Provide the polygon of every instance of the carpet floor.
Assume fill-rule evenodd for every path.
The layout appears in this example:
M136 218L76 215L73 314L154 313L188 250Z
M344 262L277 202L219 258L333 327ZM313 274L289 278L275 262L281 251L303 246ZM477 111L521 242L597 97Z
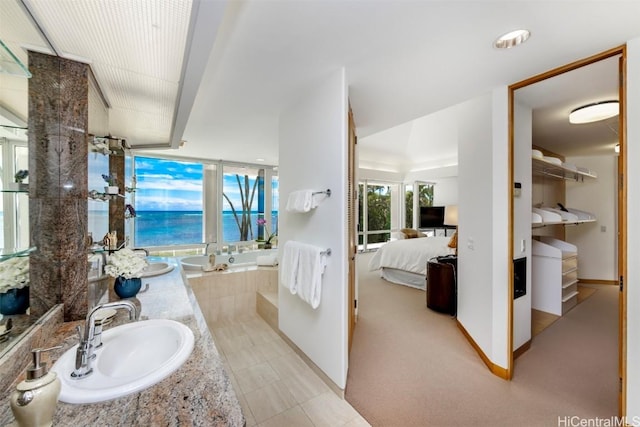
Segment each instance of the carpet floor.
M427 309L424 291L388 283L366 268L371 254L358 255L359 289L359 314L352 345L345 398L373 426L558 426L559 417L608 418L617 414L617 287L603 285L588 299L548 327L532 341L531 348L516 360L513 381L506 381L492 375L458 329L452 317Z

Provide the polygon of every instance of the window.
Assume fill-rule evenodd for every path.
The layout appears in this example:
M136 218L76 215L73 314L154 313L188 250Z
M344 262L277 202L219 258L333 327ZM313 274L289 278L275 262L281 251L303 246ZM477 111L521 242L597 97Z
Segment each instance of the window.
M414 228L413 223L413 185L404 185L405 191L405 228Z
M218 249L222 249L222 244L254 240L258 238L258 215L266 219L269 232L277 231L279 194L277 173L270 168L261 168L249 165L228 164L223 162L203 163L149 157L136 156L125 158L125 185L136 190L125 194L125 204L131 204L137 215L125 221L125 233L133 238L130 244L139 247L156 247L155 251L203 249L203 243L217 243ZM108 223L108 204L104 204L105 228Z
M376 247L390 239L390 234L392 215L392 184L377 183L373 184L365 182L359 184L359 228L363 230L359 235L359 249L365 250ZM366 196L366 204L363 198Z
M418 204L420 207L425 206L433 206L434 191L434 187L433 183L418 183L418 192L419 202Z
M91 234L94 241L101 241L109 230L109 202L90 198L88 201L88 230ZM101 174L109 174L109 156L98 153L92 151L88 156L88 190L100 193L104 193L105 182Z
M202 206L203 194L202 186L203 172L203 165L199 163L135 156L134 161L134 168L136 179L135 206L136 212L134 227L135 233L134 237L135 245L139 247L196 244L200 244L204 241L203 236L203 210Z
M224 242L233 242L253 240L258 237L257 222L259 210L258 196L264 197L264 192L258 191L260 170L246 167L229 166L225 165L223 169L223 186L222 233ZM260 178L264 179L263 173Z
M14 184L14 174L20 170L28 170L28 148L24 142L2 139L0 141L0 185L3 190L10 190L2 192L0 199L0 241L1 247L8 249L23 249L28 247L30 243L29 236L28 192L18 189L17 184ZM30 180L27 176L25 183Z

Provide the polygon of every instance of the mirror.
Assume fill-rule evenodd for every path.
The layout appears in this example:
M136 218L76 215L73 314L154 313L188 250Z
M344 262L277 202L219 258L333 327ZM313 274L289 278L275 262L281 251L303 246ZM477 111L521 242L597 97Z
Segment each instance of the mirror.
M0 91L0 187L2 194L0 201L0 246L5 252L12 251L16 248L28 248L30 240L29 227L29 203L28 188L18 188L14 183L14 174L19 170L28 170L29 158L27 132L25 125L27 121L26 107L28 103L28 79L0 74L0 79L10 90ZM100 135L108 134L108 110L96 86L90 77L88 88L88 132ZM10 350L39 319L33 316L26 314L12 316L13 329L6 340L0 342L0 358ZM15 99L18 94L21 101L16 103ZM5 322L9 316L5 316L0 323ZM23 183L29 183L27 178ZM10 113L15 110L18 114ZM47 311L53 307L46 307ZM95 236L99 239L103 236Z

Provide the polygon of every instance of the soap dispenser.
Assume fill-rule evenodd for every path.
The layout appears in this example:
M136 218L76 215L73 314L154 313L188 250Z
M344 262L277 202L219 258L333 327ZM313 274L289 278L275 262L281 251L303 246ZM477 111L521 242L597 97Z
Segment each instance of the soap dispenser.
M61 348L60 346L44 349L38 348L32 350L33 366L27 369L26 379L18 384L10 399L11 409L16 420L17 425L21 427L31 426L32 427L46 427L51 426L61 388L61 384L55 372L47 372L46 363L40 363L40 353Z

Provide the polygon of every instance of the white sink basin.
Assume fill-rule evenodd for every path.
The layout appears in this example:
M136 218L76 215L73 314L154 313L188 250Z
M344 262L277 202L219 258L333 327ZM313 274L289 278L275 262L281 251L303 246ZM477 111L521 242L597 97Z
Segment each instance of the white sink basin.
M194 337L192 331L185 325L175 321L163 319L155 319L129 323L106 330L102 335L103 346L95 351L96 357L93 363L93 373L85 378L77 380L71 377L75 364L77 345L67 351L52 367L52 371L57 373L62 385L59 401L78 404L99 402L113 399L143 390L157 383L177 370L188 358L194 346Z
M169 272L173 270L174 266L165 262L151 262L145 269L141 275L142 278L156 276L164 274Z

